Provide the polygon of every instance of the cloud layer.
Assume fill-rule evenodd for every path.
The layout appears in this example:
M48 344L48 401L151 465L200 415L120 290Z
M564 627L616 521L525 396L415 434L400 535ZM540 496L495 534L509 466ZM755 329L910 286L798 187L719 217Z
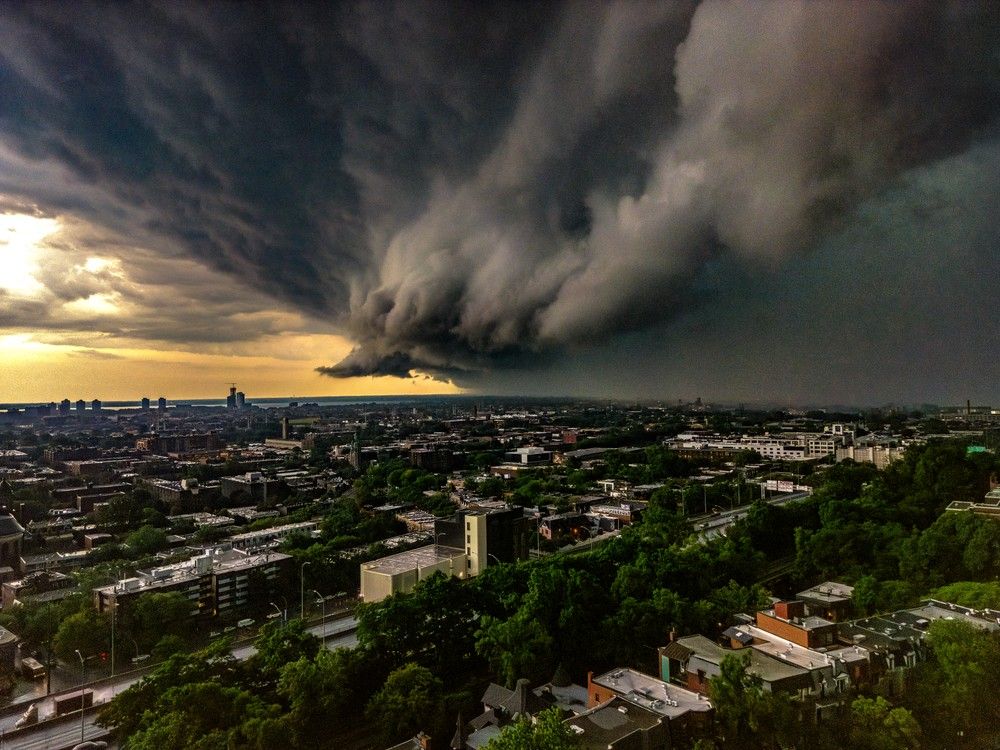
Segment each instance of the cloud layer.
M901 182L913 170L962 153L989 134L1000 111L999 19L993 4L922 2L704 2L538 4L344 4L335 8L217 5L107 6L30 4L8 9L0 23L0 195L80 218L168 263L202 263L306 315L322 319L357 343L354 352L323 371L336 376L429 372L482 384L483 374L557 360L567 352L683 318L695 306L702 278L714 268L780 268L859 219L858 207ZM48 286L56 296L130 292L107 273L101 279L62 276ZM153 321L134 322L146 337L198 335L195 321L174 320L157 330ZM0 299L4 326L45 314ZM246 327L267 324L248 314Z

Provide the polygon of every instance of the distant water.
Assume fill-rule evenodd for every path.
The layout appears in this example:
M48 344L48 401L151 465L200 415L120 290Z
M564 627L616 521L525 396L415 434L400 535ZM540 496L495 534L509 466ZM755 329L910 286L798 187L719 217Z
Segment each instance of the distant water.
M363 397L351 396L298 396L259 398L247 398L247 404L263 408L282 408L294 403L302 404L337 405L345 406L371 404L398 404L407 403L414 404L448 400L459 401L465 400L480 401L487 397L496 401L496 397L472 396L460 394L453 395L431 395L367 396ZM226 397L212 399L167 399L168 407L186 406L209 407L223 407L227 406ZM127 409L138 409L142 402L137 401L102 401L102 409L112 410ZM43 402L26 402L24 403L0 403L0 409L22 408L43 405ZM155 410L158 402L151 398L151 409ZM76 413L74 401L70 413ZM90 412L90 402L87 401L87 411Z

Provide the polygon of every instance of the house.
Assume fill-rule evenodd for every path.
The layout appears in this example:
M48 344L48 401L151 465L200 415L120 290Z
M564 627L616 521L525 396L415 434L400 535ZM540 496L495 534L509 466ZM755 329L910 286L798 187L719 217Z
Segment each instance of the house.
M668 725L664 718L656 713L617 696L565 721L576 737L576 747L582 750L666 750L672 746Z
M796 594L796 599L803 602L806 615L820 617L833 622L839 622L849 619L853 609L853 587L842 583L826 581Z
M453 750L479 750L502 731L502 727L522 716L531 717L552 705L530 689L528 680L522 678L518 680L513 690L494 683L489 684L482 698L483 713L468 722L463 721L462 716L458 717L456 731L449 746Z
M588 673L588 708L594 708L616 697L659 715L665 723L673 745L688 745L693 738L707 731L712 724L714 713L713 705L704 695L629 668L618 668L596 677Z
M726 656L739 653L739 651L724 648L704 636L693 635L678 639L659 650L662 681L679 683L689 690L703 694L707 694L709 680L721 673L721 663ZM802 691L809 692L813 689L813 681L808 670L773 658L755 649L749 649L750 659L747 673L761 678L763 689L772 692L784 691L798 694Z
M801 668L808 673L812 683L811 687L801 686L800 694L803 698L809 696L823 698L843 694L850 686L852 681L846 658L839 659L828 651L821 652L810 649L749 624L741 624L729 628L724 634L730 641L734 649L751 648L778 661ZM867 660L866 652L860 659Z
M758 628L781 637L806 648L827 647L833 645L836 639L837 626L835 622L813 615L806 615L804 602L797 600L775 602L772 609L756 612L756 624Z

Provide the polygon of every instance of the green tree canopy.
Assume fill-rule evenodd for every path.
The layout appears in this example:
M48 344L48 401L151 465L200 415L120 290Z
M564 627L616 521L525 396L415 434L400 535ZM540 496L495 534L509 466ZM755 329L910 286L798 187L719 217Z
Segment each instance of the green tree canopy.
M376 692L367 705L366 714L376 725L382 728L386 740L399 739L413 735L425 727L438 722L443 708L443 684L429 669L414 663L408 663L391 673L380 690Z
M910 711L904 708L895 708L882 697L869 698L861 696L852 701L850 712L852 747L858 750L904 750L920 748L921 728Z
M554 708L541 712L534 723L526 717L520 717L505 727L500 734L487 743L486 750L571 750L578 744L574 734L567 724L562 721L559 709Z

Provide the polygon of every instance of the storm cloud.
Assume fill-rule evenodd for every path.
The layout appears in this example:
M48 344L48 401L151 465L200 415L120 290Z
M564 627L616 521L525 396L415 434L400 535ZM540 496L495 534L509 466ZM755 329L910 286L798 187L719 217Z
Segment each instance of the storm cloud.
M859 206L899 186L912 172L963 153L990 135L1000 112L1000 20L992 3L891 2L704 2L524 4L360 3L335 6L26 4L4 8L0 21L0 193L48 212L73 214L170 259L197 261L330 325L357 343L353 353L322 371L335 376L426 372L482 384L484 373L529 367L576 350L681 320L694 306L699 286L714 267L779 269L815 252L825 239L859 220ZM102 280L62 275L52 294L79 297ZM0 316L37 314L2 301Z

